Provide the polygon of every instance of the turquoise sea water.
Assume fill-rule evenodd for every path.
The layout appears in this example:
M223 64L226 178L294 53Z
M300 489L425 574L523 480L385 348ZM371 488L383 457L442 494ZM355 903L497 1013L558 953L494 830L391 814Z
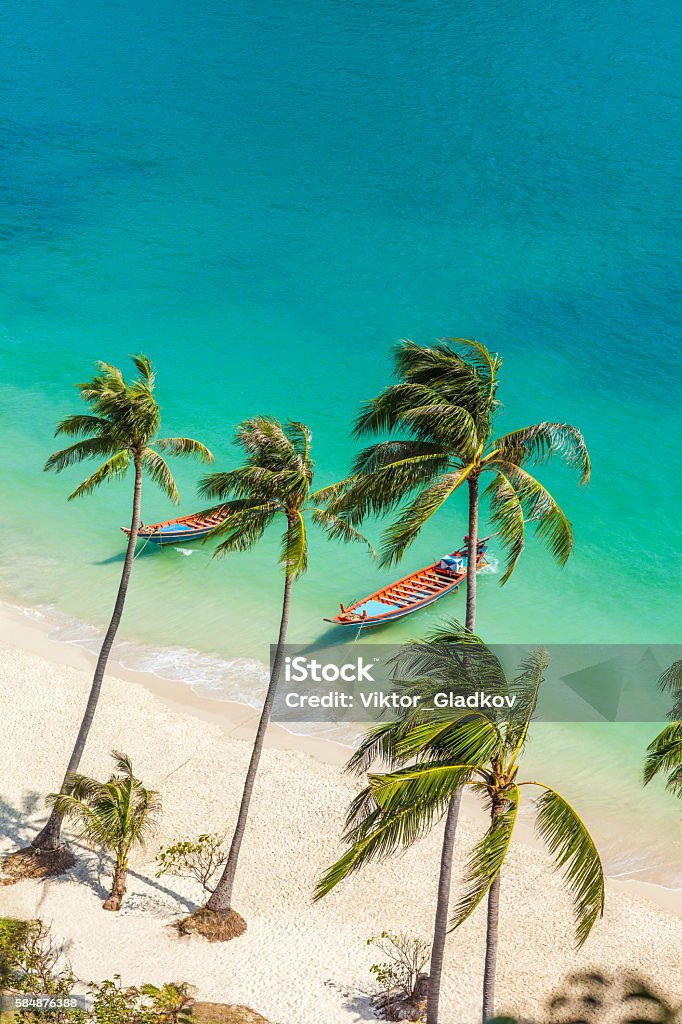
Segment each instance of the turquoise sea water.
M389 349L403 335L424 343L444 335L475 335L505 356L501 430L547 418L572 421L583 429L594 460L594 480L581 491L560 468L543 472L576 525L577 554L563 571L533 544L505 589L489 574L480 583L479 630L489 640L524 642L676 642L680 622L679 305L680 84L678 58L682 13L672 2L543 3L462 5L438 0L375 3L210 2L56 6L8 2L0 18L0 111L2 222L0 340L0 586L9 600L52 608L71 622L62 635L81 638L107 620L118 575L130 492L119 484L74 505L64 500L76 479L42 474L55 420L77 406L72 384L87 377L97 357L123 364L129 352L143 349L154 358L167 432L195 435L213 447L220 467L234 464L229 442L235 422L258 411L303 420L312 427L321 483L345 473L354 448L348 430L358 405L389 381ZM189 679L218 696L253 690L275 634L281 589L274 536L250 555L212 564L208 547L145 553L137 562L122 634L151 667ZM358 551L313 544L310 574L296 589L291 640L320 637L323 616L389 578ZM465 532L465 505L456 502L431 524L403 562L407 571L454 547ZM458 596L367 641L400 641L464 607ZM599 749L627 750L634 766L649 729L608 734ZM196 467L177 466L184 512L196 507ZM144 499L144 521L166 518L173 510L150 485ZM659 830L675 816L673 804L660 794L647 807ZM565 734L552 740L559 760L576 749L576 738ZM590 772L579 775L591 800Z

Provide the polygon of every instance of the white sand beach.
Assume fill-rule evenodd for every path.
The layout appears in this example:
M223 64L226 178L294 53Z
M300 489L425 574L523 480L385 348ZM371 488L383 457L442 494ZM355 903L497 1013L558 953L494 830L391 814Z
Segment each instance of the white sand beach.
M253 712L194 698L188 689L184 700L148 679L145 686L129 673L123 678L108 675L82 770L103 777L111 770L110 752L114 747L131 754L137 775L163 795L163 818L156 838L134 862L122 912L106 913L100 906L109 877L107 862L77 846L78 867L66 876L45 882L25 881L0 888L0 914L43 918L63 945L76 975L85 982L121 974L124 984L185 980L197 986L201 999L248 1004L275 1024L294 1021L348 1024L374 1020L367 995L373 988L368 968L377 957L365 939L387 927L431 938L441 829L405 854L363 870L315 906L310 895L323 870L337 857L344 811L357 786L340 772L341 750L292 737L273 726L260 771L237 882L235 905L249 924L245 935L228 944L211 944L197 937L179 939L168 925L202 900L198 885L168 876L154 878L154 857L159 844L209 830L231 830L249 754L247 738L256 721ZM679 894L610 882L605 916L580 952L573 951L570 901L542 851L517 842L502 880L501 944L497 986L499 1011L530 1011L538 1007L569 971L596 965L607 971L635 969L678 1000L682 998L682 908ZM0 777L0 833L3 852L27 844L44 815L44 795L58 786L89 686L87 654L49 642L36 625L16 613L6 613L0 647L0 702L3 738ZM485 912L479 910L448 942L443 1002L447 1024L472 1024L479 1020ZM474 820L465 813L457 860L460 867L476 833Z

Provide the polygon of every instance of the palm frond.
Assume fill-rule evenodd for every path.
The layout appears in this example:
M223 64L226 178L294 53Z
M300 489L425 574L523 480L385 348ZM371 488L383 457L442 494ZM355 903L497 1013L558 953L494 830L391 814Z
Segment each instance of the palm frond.
M213 455L207 447L200 442L194 439L185 437L173 437L171 438L157 439L153 444L161 451L168 451L171 455L178 456L187 456L196 458L205 463L211 463L214 459Z
M564 565L572 553L574 542L572 526L561 508L546 488L521 466L496 459L495 466L504 474L516 493L522 506L527 520L533 526L535 534L545 545L559 564Z
M76 414L66 417L59 422L55 430L55 436L62 434L69 436L83 437L89 435L99 437L110 432L111 428L110 421L103 417L84 414Z
M338 498L351 484L354 481L349 477L330 485L318 489L309 493L308 497L311 502L317 505L326 505Z
M648 745L643 774L643 785L648 785L653 778L663 773L667 773L674 783L672 787L668 784L668 788L677 795L677 782L674 775L682 769L682 721L675 721L664 728L652 742Z
M510 695L515 698L513 707L509 711L507 723L507 743L513 747L512 765L517 758L525 743L529 727L536 709L540 687L544 679L544 674L550 661L549 653L543 648L529 653L523 660L520 667L521 671L510 684Z
M411 845L429 830L440 809L435 806L422 806L417 804L404 806L388 812L378 808L364 818L362 825L357 830L355 840L348 851L327 871L315 888L313 899L318 901L351 873L359 869L372 860L384 858L399 850Z
M169 466L161 456L151 448L147 447L142 454L142 464L150 478L176 505L179 501L179 493Z
M504 740L496 722L479 713L450 711L442 710L439 718L413 723L403 738L396 743L396 755L405 760L436 754L454 763L482 766L489 764L492 758L504 749Z
M682 659L672 663L661 675L659 679L659 686L662 691L671 693L673 697L673 705L667 716L673 721L682 720Z
M44 471L51 471L60 472L69 467L91 458L111 456L122 449L118 440L108 435L86 438L50 455L44 467Z
M151 359L143 353L131 355L132 360L143 379L150 389L154 388L155 376Z
M280 489L279 484L280 476L271 469L267 469L259 466L247 465L234 470L208 474L200 480L198 489L202 496L212 499L228 500L229 498L271 500L278 494Z
M479 765L473 764L454 764L437 761L426 761L416 766L402 768L387 774L368 774L368 783L373 796L377 803L383 810L390 811L398 807L413 804L443 806L476 770Z
M285 431L301 461L301 468L306 467L309 462L310 456L312 437L312 431L304 423L296 421L290 420L286 422Z
M528 461L532 463L543 463L555 456L560 458L568 465L579 470L581 474L581 484L587 483L590 477L591 463L584 437L579 429L569 424L554 422L543 422L513 431L492 442L492 448L499 451L502 458L512 462L516 461L515 454L520 451L522 461Z
M507 554L505 570L500 580L500 585L504 585L512 575L525 546L525 519L523 507L516 491L505 474L498 470L493 479L486 489L485 494L489 501L489 518Z
M467 480L470 472L470 466L440 476L435 482L424 488L391 526L386 531L381 560L382 565L390 565L400 561L408 547L414 542L425 524L454 492Z
M535 782L545 790L537 804L537 831L546 843L550 853L554 858L558 868L563 868L563 876L573 893L576 922L576 937L578 947L584 943L597 919L603 913L605 889L604 876L600 857L592 837L577 813L563 797L549 786Z
M130 451L124 450L115 454L101 466L89 477L78 486L69 496L69 501L90 493L103 483L117 478L122 479L125 475L130 465L132 457Z
M235 432L235 443L243 449L257 464L267 468L280 468L284 465L292 465L296 460L298 454L292 442L281 423L274 418L260 415L246 420L238 425Z
M240 505L239 509L226 517L209 533L208 537L221 536L226 538L215 548L214 557L219 557L233 552L250 550L260 539L277 514L281 512L281 507L271 502L261 505L254 505L247 502L232 502L220 507L224 509Z
M311 510L311 516L315 524L324 530L329 539L366 544L372 557L377 558L377 553L369 540L356 529L342 516L334 514L326 509L316 508Z
M355 467L365 464L362 472L356 472L350 479L347 486L329 506L332 512L346 516L353 524L357 524L370 514L378 515L397 507L409 494L431 482L444 470L451 468L452 460L446 452L434 445L427 446L420 442L382 442L360 454Z
M456 905L451 927L455 928L462 924L473 912L485 897L493 883L498 876L508 852L517 818L520 796L518 786L511 786L504 796L507 807L492 820L489 829L474 849L466 865L464 882L465 890Z
M288 522L287 529L282 537L281 551L279 560L285 571L286 576L295 580L305 573L307 569L308 559L307 533L303 517L299 510Z
M346 771L359 775L363 774L376 762L381 762L392 768L403 762L397 751L397 745L402 735L403 727L401 721L389 721L380 723L368 730L360 740L355 750L349 759L345 767Z

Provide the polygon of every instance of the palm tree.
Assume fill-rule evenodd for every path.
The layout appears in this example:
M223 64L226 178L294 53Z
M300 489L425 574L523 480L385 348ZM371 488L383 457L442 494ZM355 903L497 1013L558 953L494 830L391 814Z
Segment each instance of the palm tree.
M454 794L467 786L486 801L492 822L468 860L464 890L456 907L451 927L459 927L487 896L487 925L482 1024L493 1016L496 959L498 943L500 876L516 824L524 786L539 787L543 792L536 805L537 831L546 843L574 896L577 944L582 946L604 906L604 877L600 858L589 832L571 805L553 788L538 780L518 781L519 764L548 660L545 651L533 652L524 661L520 675L508 684L498 661L477 637L455 625L448 630L433 634L426 643L407 645L406 659L422 677L418 685L425 699L420 711L395 724L374 729L358 752L357 761L365 763L386 750L395 761L410 762L386 774L368 774L368 784L351 805L345 837L351 848L327 873L316 888L315 899L321 898L342 879L375 857L382 857L413 843L447 812ZM446 689L458 694L474 688L508 694L512 707L497 719L479 712L441 711L427 698Z
M653 778L663 773L667 773L666 789L682 800L682 661L676 661L661 676L659 683L662 690L671 692L674 700L673 706L669 714L671 721L648 746L644 769L643 779L644 785L648 785Z
M69 774L65 790L57 794L52 794L47 798L62 818L72 818L78 835L92 845L102 848L114 854L115 862L111 894L103 904L104 910L119 911L126 889L126 881L130 851L135 844L142 844L155 825L161 807L159 793L145 788L135 776L130 757L115 750L112 754L119 774L113 774L105 784L79 773Z
M386 565L399 561L426 523L464 483L468 491L467 565L476 566L479 531L480 478L487 473L492 477L485 493L489 502L489 518L508 556L500 583L505 584L514 571L525 544L526 525L530 522L559 564L565 564L573 548L572 526L557 502L528 469L557 456L580 471L582 484L590 478L590 458L582 435L576 427L564 423L542 422L495 437L495 417L500 405L497 396L502 359L477 341L457 338L423 348L406 339L395 350L395 369L400 382L388 387L364 406L355 424L356 437L385 433L394 437L372 444L357 456L348 483L330 507L357 525L369 514L380 514L400 507L400 514L386 532L381 561ZM453 851L461 796L455 793L447 815L443 841L431 963L431 977L427 1015L428 1024L437 1024L441 977L447 929ZM476 572L468 572L466 580L466 628L473 633L476 622Z
M202 443L186 437L159 438L160 410L154 395L155 376L151 360L143 354L131 357L139 374L131 381L126 381L120 369L105 362L97 363L99 373L88 382L78 385L82 398L90 408L91 413L68 416L59 423L55 433L80 438L75 443L51 455L44 469L58 472L88 459L105 458L105 462L70 494L69 501L91 493L102 483L124 477L131 465L134 470L133 506L129 537L113 613L100 650L85 711L68 764L61 791L66 793L67 778L78 770L99 698L107 663L122 616L132 569L140 522L143 477L145 473L177 504L180 497L169 467L160 453L197 457L207 463L214 457ZM47 823L32 842L32 847L41 852L58 850L60 844L61 816L56 802Z
M219 882L208 901L205 910L224 919L223 938L231 937L243 930L244 924L232 909L233 889L240 851L246 828L251 799L276 690L288 627L292 584L307 570L308 552L306 518L323 529L329 538L344 541L367 541L345 519L321 506L339 491L335 486L311 491L314 467L311 455L311 432L304 424L290 421L283 425L273 417L257 416L239 424L234 440L246 457L245 464L237 470L210 474L201 483L201 493L222 503L216 507L224 518L211 534L224 538L214 553L218 556L251 549L275 520L281 517L285 522L279 561L284 573L284 590L277 648L247 772L237 820L227 860ZM210 929L215 932L215 918Z

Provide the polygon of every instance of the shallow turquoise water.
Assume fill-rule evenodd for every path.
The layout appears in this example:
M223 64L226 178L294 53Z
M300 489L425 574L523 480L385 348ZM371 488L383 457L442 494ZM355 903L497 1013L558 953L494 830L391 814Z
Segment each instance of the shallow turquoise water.
M75 505L64 501L75 480L42 474L55 420L76 406L72 384L87 377L96 358L119 362L141 348L155 359L167 430L199 436L216 451L218 465L232 465L229 441L235 422L258 411L303 420L311 426L322 483L345 473L353 450L348 427L359 404L389 380L389 348L403 335L424 342L448 334L475 335L505 356L502 430L549 417L581 426L594 456L594 483L580 491L561 470L542 471L576 524L577 555L563 572L534 544L504 590L490 574L480 587L479 629L490 640L675 642L680 630L679 324L680 279L675 204L680 192L680 82L676 66L682 15L677 5L502 3L467 6L438 2L356 4L233 3L119 4L109 10L76 1L66 9L8 2L0 42L3 236L0 334L1 500L0 584L9 598L100 625L108 616L118 573L130 492L119 484ZM275 632L280 596L275 537L252 555L212 564L208 548L147 552L138 560L122 634L188 671L166 647L197 649L225 659L264 659ZM314 544L309 577L297 586L291 640L319 637L323 616L388 579L359 551ZM455 546L465 531L464 503L455 503L428 528L405 560L405 572ZM401 639L463 609L460 596L366 641ZM179 465L183 511L195 507L196 468ZM168 503L148 487L142 517L149 522L171 515ZM215 671L204 665L203 684L215 684Z

